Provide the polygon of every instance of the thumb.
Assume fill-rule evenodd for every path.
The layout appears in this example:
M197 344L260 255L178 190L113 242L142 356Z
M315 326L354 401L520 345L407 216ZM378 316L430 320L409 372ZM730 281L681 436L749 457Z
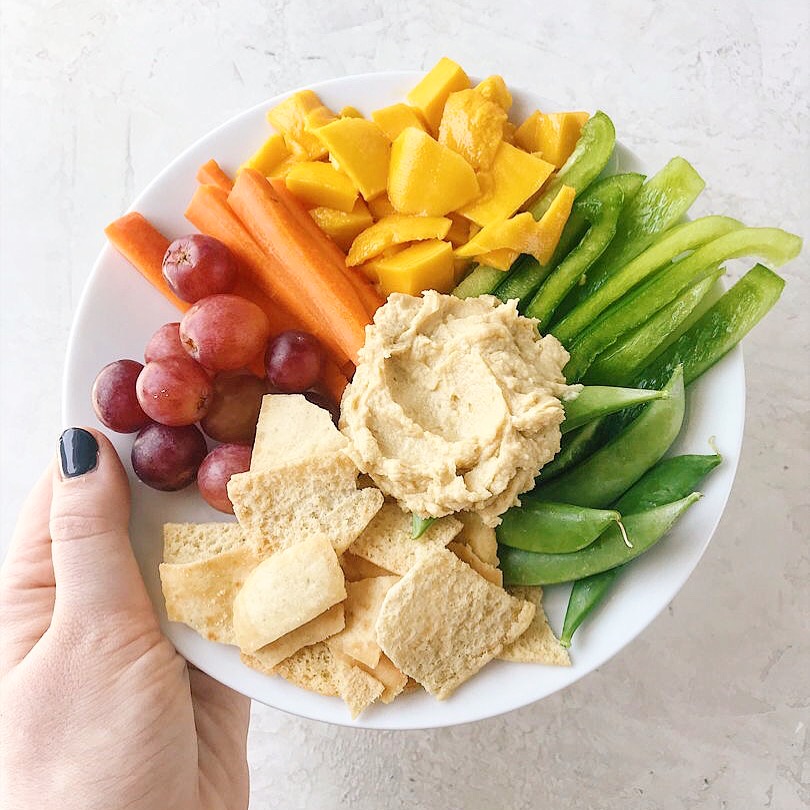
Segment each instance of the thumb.
M51 549L56 589L54 620L95 621L106 613L151 610L149 599L130 545L128 527L130 511L130 493L126 475L116 452L109 440L100 433L79 428L69 428L60 436L58 468L54 475L50 520Z

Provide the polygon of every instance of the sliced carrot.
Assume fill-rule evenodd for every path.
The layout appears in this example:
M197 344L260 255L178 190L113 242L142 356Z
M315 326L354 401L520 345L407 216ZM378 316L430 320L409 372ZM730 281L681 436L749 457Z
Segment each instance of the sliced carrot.
M326 362L324 366L321 377L321 381L325 390L339 407L344 390L348 384L348 380L342 371L332 362Z
M379 307L383 305L384 300L365 274L357 268L347 267L345 254L329 235L324 232L313 219L303 204L287 187L284 178L274 178L269 181L281 200L293 214L304 229L316 243L321 245L325 253L331 257L338 270L343 273L350 282L364 305L371 319Z
M368 313L351 284L343 274L335 272L334 262L312 238L282 201L264 176L252 169L246 167L240 173L228 198L228 203L267 256L274 258L277 266L274 280L279 291L279 299L284 294L289 301L290 310L295 313L303 307L308 313L326 324L349 359L356 363L357 355L364 342L365 327L370 321Z
M224 172L215 159L210 159L198 169L196 176L197 181L201 184L214 185L228 192L233 188L233 180Z

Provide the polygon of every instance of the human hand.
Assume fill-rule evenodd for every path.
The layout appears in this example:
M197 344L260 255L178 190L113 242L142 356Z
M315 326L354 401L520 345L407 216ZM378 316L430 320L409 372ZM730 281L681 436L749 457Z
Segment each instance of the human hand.
M115 450L102 434L71 428L60 439L61 463L52 463L24 504L0 577L0 613L3 625L0 647L0 806L7 810L43 807L65 810L242 810L248 804L248 779L245 750L250 701L189 666L162 634L128 541L129 486Z

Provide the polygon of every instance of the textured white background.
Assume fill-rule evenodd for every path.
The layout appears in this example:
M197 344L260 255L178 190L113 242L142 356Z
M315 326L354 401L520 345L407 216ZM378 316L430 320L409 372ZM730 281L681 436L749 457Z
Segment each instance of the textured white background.
M474 74L503 73L508 81L577 107L602 107L613 116L622 139L654 166L679 153L693 161L709 184L695 211L732 214L752 224L773 224L809 236L810 7L800 0L697 3L693 0L555 3L449 1L279 2L272 0L144 2L5 0L2 19L2 265L0 269L2 539L7 540L21 499L53 448L60 427L60 387L64 348L76 302L102 240L102 229L179 150L236 112L284 89L339 75L388 69L427 68L443 53L452 56ZM328 727L255 705L250 742L254 810L274 808L667 808L798 808L810 805L810 693L809 414L808 251L784 271L789 284L775 312L747 339L748 413L743 459L727 512L703 561L674 603L629 649L587 679L533 707L475 725L428 732L383 733Z

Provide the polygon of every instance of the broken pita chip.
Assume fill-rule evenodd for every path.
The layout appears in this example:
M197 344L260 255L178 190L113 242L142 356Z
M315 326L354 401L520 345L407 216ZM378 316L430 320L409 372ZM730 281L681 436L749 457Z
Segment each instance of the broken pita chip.
M331 637L327 643L333 653L340 653L372 669L376 667L380 658L381 651L376 639L375 624L380 607L387 592L400 578L396 576L370 578L345 584L347 595L344 605L345 609L345 628L339 633Z
M303 648L281 662L275 668L276 673L295 686L327 696L339 697L336 675L336 667L333 655L325 643L321 642Z
M444 699L523 633L529 625L535 613L535 604L514 597L486 580L444 548L426 553L386 595L376 623L377 639L382 650L400 671L418 681L438 699Z
M450 517L440 518L433 523L419 539L412 538L412 515L400 509L396 504L386 502L376 514L350 548L351 553L394 573L403 575L420 559L429 552L443 548L461 531L461 523Z
M310 402L302 394L268 394L263 397L251 459L250 472L259 472L296 462L308 460L340 451L347 446L347 441L334 425L329 412Z
M328 536L339 555L356 539L382 505L384 495L377 489L356 489L357 471L352 461L343 453L334 453L315 460L296 463L266 471L239 473L230 478L227 488L237 518L249 542L262 552L288 548L306 537Z
M542 606L542 587L512 587L507 590L516 598L528 600L536 605L536 612L529 627L510 645L506 646L498 656L502 660L526 663L536 663L561 666L570 666L570 658L568 652L560 643L552 631Z
M247 547L244 533L236 522L227 522L198 524L190 523L166 523L163 527L163 563L187 563L210 558L223 553Z
M361 557L356 556L349 551L345 551L340 557L339 560L345 576L347 580L351 582L374 577L380 577L391 576L392 572L388 571Z
M464 562L468 564L475 571L490 582L499 587L503 587L503 575L501 570L484 562L472 551L470 547L459 542L453 541L446 547Z
M385 690L384 684L372 675L357 665L348 657L332 649L333 658L335 665L335 683L339 695L349 708L353 720L364 710L382 696Z
M253 653L241 653L241 659L247 666L268 674L274 674L274 667L304 647L320 642L341 631L345 625L343 604L339 603L313 619Z
M232 608L235 596L240 590L249 574L260 562L254 551L247 549L238 549L224 552L208 558L185 563L161 563L159 571L168 620L185 623L207 639L228 644L235 644Z
M318 616L332 606L346 598L343 573L331 544L326 537L316 537L301 542L275 554L259 563L247 577L233 602L233 625L237 644L243 652L253 653Z
M393 663L383 654L381 653L377 666L373 668L368 668L360 664L361 667L383 684L384 688L382 693L379 698L381 702L387 704L393 701L395 697L404 691L408 682L408 677L395 667Z
M486 525L476 513L468 512L459 512L454 515L463 525L460 533L456 539L468 546L481 561L495 567L499 565L497 553L497 542L495 529Z

